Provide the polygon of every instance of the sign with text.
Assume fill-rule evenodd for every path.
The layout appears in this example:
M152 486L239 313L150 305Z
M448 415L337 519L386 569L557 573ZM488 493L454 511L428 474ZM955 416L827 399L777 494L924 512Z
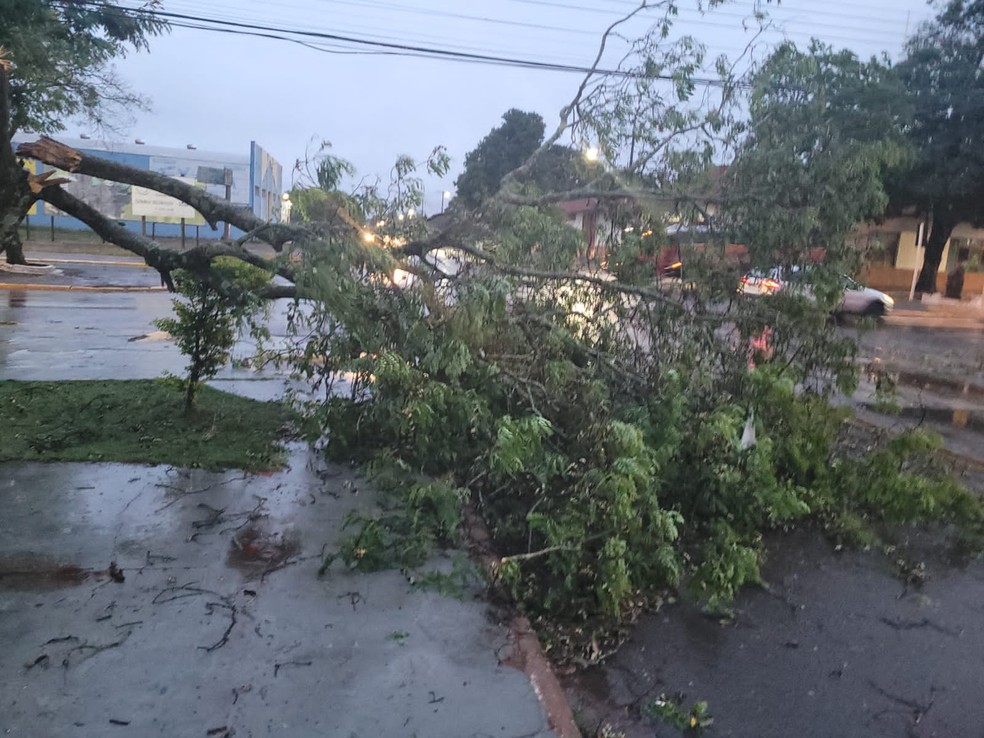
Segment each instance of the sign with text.
M146 217L152 219L174 218L179 219L183 218L189 220L194 219L198 214L194 208L170 196L149 189L133 186L132 191L132 214L136 217ZM173 178L192 186L196 186L196 179L184 177Z

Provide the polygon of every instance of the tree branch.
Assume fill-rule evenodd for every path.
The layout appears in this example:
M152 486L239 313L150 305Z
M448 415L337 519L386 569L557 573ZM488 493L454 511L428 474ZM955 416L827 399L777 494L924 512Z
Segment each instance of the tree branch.
M146 188L168 195L192 207L202 215L212 228L216 229L219 222L227 223L246 232L252 232L279 251L288 241L311 239L313 235L307 229L287 224L275 224L264 221L247 208L218 199L201 189L191 186L169 176L150 171L137 169L106 159L85 154L47 137L43 137L36 142L20 144L17 149L17 154L66 171Z
M557 142L568 127L570 115L578 106L589 82L595 75L604 55L609 38L617 27L627 22L639 13L650 7L647 0L641 0L640 4L633 10L611 24L603 33L595 59L591 67L582 80L573 98L560 112L560 120L556 129L524 163L504 176L500 183L499 192L503 193L508 189L509 185L519 177L529 173L541 155Z
M8 71L9 63L6 59L0 58L0 202L5 203L0 220L0 252L6 250L9 238L16 239L17 226L37 199L37 193L29 184L29 176L16 159L10 145L10 140L13 134L10 118L10 87Z
M697 193L678 193L626 188L606 190L590 188L582 188L565 191L548 193L540 196L524 196L507 192L501 195L503 201L513 205L538 206L568 201L585 199L606 200L628 199L638 202L667 203L682 203L687 202L708 205L724 205L738 202L737 198L726 198L714 197Z
M40 198L82 222L104 239L142 257L147 264L158 271L169 288L173 289L169 274L178 268L193 272L208 279L211 261L220 256L235 258L268 272L292 281L296 278L293 269L264 258L235 243L207 243L184 252L179 252L165 248L158 243L140 234L131 232L103 215L93 207L59 187L49 187L42 190ZM270 296L291 296L278 286L276 290L270 289Z

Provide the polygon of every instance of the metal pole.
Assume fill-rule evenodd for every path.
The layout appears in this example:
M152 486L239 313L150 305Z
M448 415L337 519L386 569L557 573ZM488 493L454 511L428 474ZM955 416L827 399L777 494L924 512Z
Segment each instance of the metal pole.
M224 171L225 191L225 198L227 202L231 203L232 195L233 173L231 169L225 167ZM227 241L231 239L231 224L225 222L224 237Z
M195 234L196 242L196 246L197 248L200 244L200 227L201 226L197 225L195 226L196 230Z
M146 236L147 232L146 227L147 222L146 220L146 216L141 216L141 234L142 236Z
M26 239L24 240L30 241L31 237L30 216L26 214L24 221L25 221L26 235Z
M916 244L916 251L914 261L914 266L909 295L909 301L914 300L915 292L918 276L924 261L924 254L923 239L925 222L921 221L918 228Z
M186 219L182 217L180 220L181 242L181 247L183 251L186 246Z
M52 242L56 241L55 240L55 220L53 214L50 218L50 237Z
M151 236L152 240L156 240L156 221L155 221L151 223L152 229L152 234Z

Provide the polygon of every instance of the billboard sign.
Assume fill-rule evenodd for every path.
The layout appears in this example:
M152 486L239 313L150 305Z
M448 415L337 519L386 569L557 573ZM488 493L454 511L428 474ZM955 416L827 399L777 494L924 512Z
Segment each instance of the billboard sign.
M181 219L192 220L198 215L197 211L190 206L170 196L149 189L133 186L132 191L131 211L133 216L150 218L155 220L170 219ZM196 186L196 178L176 177L174 178L191 186Z

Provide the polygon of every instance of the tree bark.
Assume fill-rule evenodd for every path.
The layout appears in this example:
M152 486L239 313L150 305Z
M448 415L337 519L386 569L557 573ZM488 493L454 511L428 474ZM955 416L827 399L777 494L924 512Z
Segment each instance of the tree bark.
M933 220L929 237L925 245L924 262L916 286L916 291L925 294L933 294L937 292L937 276L942 257L943 251L957 224L956 219L946 212L934 212Z
M8 264L17 265L26 265L27 261L23 250L23 246L16 228L8 229L0 233L0 252L6 253L6 259Z
M0 252L5 252L8 263L15 264L27 264L18 232L18 226L33 202L30 189L27 185L27 174L14 155L10 143L12 136L10 120L10 91L7 65L0 60Z

